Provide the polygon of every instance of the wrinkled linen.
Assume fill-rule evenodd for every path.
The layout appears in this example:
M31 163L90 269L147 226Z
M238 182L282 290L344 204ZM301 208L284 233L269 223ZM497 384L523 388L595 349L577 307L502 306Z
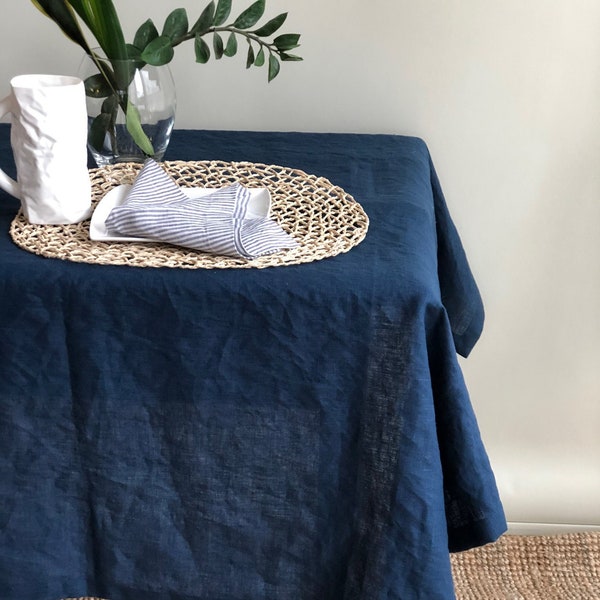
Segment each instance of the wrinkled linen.
M0 582L3 600L45 600L92 595L118 600L451 600L454 596L448 553L494 541L506 529L501 503L455 353L468 354L482 331L484 309L424 143L420 139L392 136L175 131L167 158L187 160L245 160L291 166L328 178L358 199L371 219L366 240L346 254L309 264L256 270L186 270L87 265L37 257L15 247L7 232L17 204L5 195L0 196ZM0 128L1 159L8 159L7 127Z

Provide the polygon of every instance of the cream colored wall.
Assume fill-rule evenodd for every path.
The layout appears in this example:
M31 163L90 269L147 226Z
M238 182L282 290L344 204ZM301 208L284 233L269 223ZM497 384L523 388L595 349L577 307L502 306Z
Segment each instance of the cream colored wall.
M302 33L304 63L284 63L280 77L267 86L265 69L245 71L242 57L195 66L191 43L180 48L173 65L179 96L178 127L273 130L380 132L419 135L428 143L487 305L487 324L483 339L463 366L511 522L600 524L600 34L600 3L596 0L396 0L301 0L269 0L267 9L269 17L289 9L287 31ZM0 83L21 72L76 72L79 52L25 0L11 3L1 20ZM115 0L129 35L149 15L160 23L172 8L184 5L195 20L205 1ZM239 0L233 4L240 12L247 4Z

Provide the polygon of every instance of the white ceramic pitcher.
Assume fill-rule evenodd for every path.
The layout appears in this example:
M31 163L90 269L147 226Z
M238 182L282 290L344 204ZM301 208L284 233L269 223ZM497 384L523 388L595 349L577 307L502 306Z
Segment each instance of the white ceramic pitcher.
M31 74L15 76L10 82L12 93L0 102L0 117L12 112L11 143L17 171L17 182L0 169L0 187L20 200L25 217L33 224L64 224L81 222L91 214L91 186L87 163L87 116L84 85L81 79L75 77Z

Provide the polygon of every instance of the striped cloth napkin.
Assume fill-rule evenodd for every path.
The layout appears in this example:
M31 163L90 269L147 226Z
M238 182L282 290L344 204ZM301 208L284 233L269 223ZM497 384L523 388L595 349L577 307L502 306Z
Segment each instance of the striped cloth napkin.
M147 159L123 204L112 209L105 224L110 234L144 238L149 240L165 242L210 253L251 259L283 250L297 247L298 243L275 222L265 214L257 215L251 212L251 194L249 189L237 183L198 198L189 198L159 164L152 159Z

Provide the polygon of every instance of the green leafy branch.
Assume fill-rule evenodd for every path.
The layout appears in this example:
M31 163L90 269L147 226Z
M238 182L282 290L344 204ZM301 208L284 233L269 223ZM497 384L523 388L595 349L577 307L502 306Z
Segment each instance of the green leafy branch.
M139 58L147 64L158 66L166 64L172 60L175 47L188 40L194 40L196 62L204 64L211 58L211 47L204 38L212 35L212 52L217 60L224 56L232 57L238 53L238 37L244 37L248 45L246 57L246 67L268 65L268 81L272 81L280 72L280 61L298 61L303 59L289 52L299 46L300 34L283 34L276 37L270 42L266 40L281 28L287 17L287 13L280 14L256 29L252 29L264 15L265 7L265 0L257 0L229 24L225 24L231 13L232 0L219 0L217 4L213 0L207 5L194 25L190 28L186 10L180 7L171 12L166 19L162 33L159 33L152 20L148 20L137 30L131 50L132 58ZM224 33L228 33L227 40L222 39Z
M173 59L175 47L186 41L194 40L195 61L204 65L213 54L217 60L223 57L232 57L238 53L238 38L244 38L247 43L246 68L267 66L269 83L280 73L281 61L299 61L303 58L289 52L299 46L300 34L281 34L269 41L285 22L288 13L283 13L257 27L265 11L265 0L257 0L228 24L232 6L231 0L211 0L191 28L185 8L177 8L168 15L160 33L150 18L138 28L131 44L125 42L120 21L112 0L30 0L40 11L55 22L68 38L83 48L96 64L100 73L85 80L86 92L90 97L105 98L100 113L90 126L89 141L94 148L101 148L106 134L113 135L119 109L126 115L126 127L137 145L148 155L153 155L152 144L143 130L139 113L127 96L127 89L137 68L141 68L145 65L160 66L167 64ZM83 33L79 20L84 23L104 53L104 58L94 52ZM212 37L212 50L206 39Z

